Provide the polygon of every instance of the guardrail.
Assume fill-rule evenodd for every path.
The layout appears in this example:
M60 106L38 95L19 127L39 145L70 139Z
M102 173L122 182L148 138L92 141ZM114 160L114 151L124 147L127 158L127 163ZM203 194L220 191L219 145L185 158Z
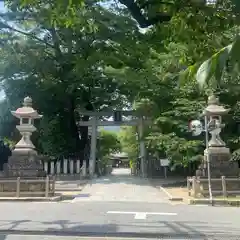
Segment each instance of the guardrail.
M19 177L15 179L0 179L0 194L2 197L12 195L10 196L20 197L36 195L45 196L46 198L50 196L54 196L55 190L55 177L50 178L48 175L46 178L41 178L33 179L23 178ZM31 186L36 188L37 189L32 189L32 191L28 191ZM21 184L25 185L23 191L23 187ZM14 189L15 191L12 190Z
M221 188L220 190L212 188L212 194L223 195L221 196L226 197L231 194L240 194L240 178L227 178L224 176L220 177L222 178L211 178L211 182L214 187L214 183L219 182L221 183ZM201 183L208 183L208 179L204 178L197 177L193 176L194 177L188 177L187 180L187 186L188 194L189 196L193 196L195 198L199 196L199 195L203 195L210 192L207 190L205 190L201 188ZM228 190L227 188L227 184L231 183L229 182L234 183L239 182L239 186L238 190L234 189L235 190Z

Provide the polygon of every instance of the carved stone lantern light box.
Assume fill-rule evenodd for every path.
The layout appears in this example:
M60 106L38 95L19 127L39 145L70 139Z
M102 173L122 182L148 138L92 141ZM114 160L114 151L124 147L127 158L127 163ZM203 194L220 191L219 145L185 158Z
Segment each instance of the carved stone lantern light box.
M222 116L227 114L228 113L230 109L226 109L221 104L220 106L219 99L213 95L208 98L208 105L204 110L204 114L208 119L208 130L212 136L212 137L208 144L209 147L225 147L225 142L221 139L220 134L222 128L224 128L225 124L222 123Z
M42 115L38 114L38 112L32 108L32 100L30 97L26 97L25 99L24 97L23 107L18 108L16 111L11 111L12 115L19 119L20 119L20 123L16 127L19 131L22 136L21 140L15 145L15 149L14 151L22 149L22 150L27 149L35 149L35 147L32 142L30 138L32 134L32 133L36 131L36 129L34 125L34 120L42 118Z

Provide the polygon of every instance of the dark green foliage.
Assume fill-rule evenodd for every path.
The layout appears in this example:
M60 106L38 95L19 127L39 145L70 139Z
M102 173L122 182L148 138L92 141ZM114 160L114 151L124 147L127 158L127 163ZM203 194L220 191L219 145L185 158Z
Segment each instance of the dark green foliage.
M78 109L87 110L117 109L128 106L136 108L138 112L151 118L153 123L145 129L144 137L149 151L160 156L171 158L173 166L186 166L192 161L198 161L204 150L204 136L192 137L188 130L188 124L190 120L198 118L206 104L207 90L215 91L220 97L221 102L232 109L227 119L227 124L222 137L234 151L239 148L238 126L240 117L239 100L239 77L236 67L239 63L239 40L235 41L231 48L223 48L233 42L239 30L238 2L227 0L208 5L205 1L174 0L170 1L133 1L129 0L121 1L127 7L127 11L105 0L103 5L96 1L42 1L28 0L20 1L8 0L10 11L2 14L1 33L1 56L0 69L1 83L5 91L9 109L16 109L27 94L33 97L34 106L45 116L39 124L40 131L35 139L42 152L52 155L80 154L85 150L88 142L88 133L86 127L78 128L77 123L80 119L88 121L88 116L79 116ZM124 149L135 159L138 155L136 129L129 128L124 131ZM8 125L1 134L11 137L14 128L13 119L3 123ZM211 57L211 59L202 67L203 71L196 76L204 92L199 90L195 75L202 62ZM138 29L137 24L130 15L134 17L141 26L153 26L142 33ZM3 118L11 117L7 109L1 112ZM229 71L225 71L227 63ZM142 8L145 12L141 13Z

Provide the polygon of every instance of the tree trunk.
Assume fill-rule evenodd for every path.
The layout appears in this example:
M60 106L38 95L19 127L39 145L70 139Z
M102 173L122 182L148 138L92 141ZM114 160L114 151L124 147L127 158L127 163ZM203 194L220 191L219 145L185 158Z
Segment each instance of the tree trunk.
M70 135L73 140L73 142L74 146L72 146L73 152L71 153L72 157L77 157L75 156L79 155L79 149L80 141L79 137L77 124L75 116L75 99L72 95L70 98L68 113L69 112L68 120L69 122L69 127Z

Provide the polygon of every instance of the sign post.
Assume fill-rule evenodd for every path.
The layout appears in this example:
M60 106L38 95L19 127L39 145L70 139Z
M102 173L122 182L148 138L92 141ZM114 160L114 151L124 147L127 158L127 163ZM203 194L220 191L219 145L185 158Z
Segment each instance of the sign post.
M165 167L164 168L164 177L167 178L167 169L169 165L170 162L169 159L160 159L161 166Z

